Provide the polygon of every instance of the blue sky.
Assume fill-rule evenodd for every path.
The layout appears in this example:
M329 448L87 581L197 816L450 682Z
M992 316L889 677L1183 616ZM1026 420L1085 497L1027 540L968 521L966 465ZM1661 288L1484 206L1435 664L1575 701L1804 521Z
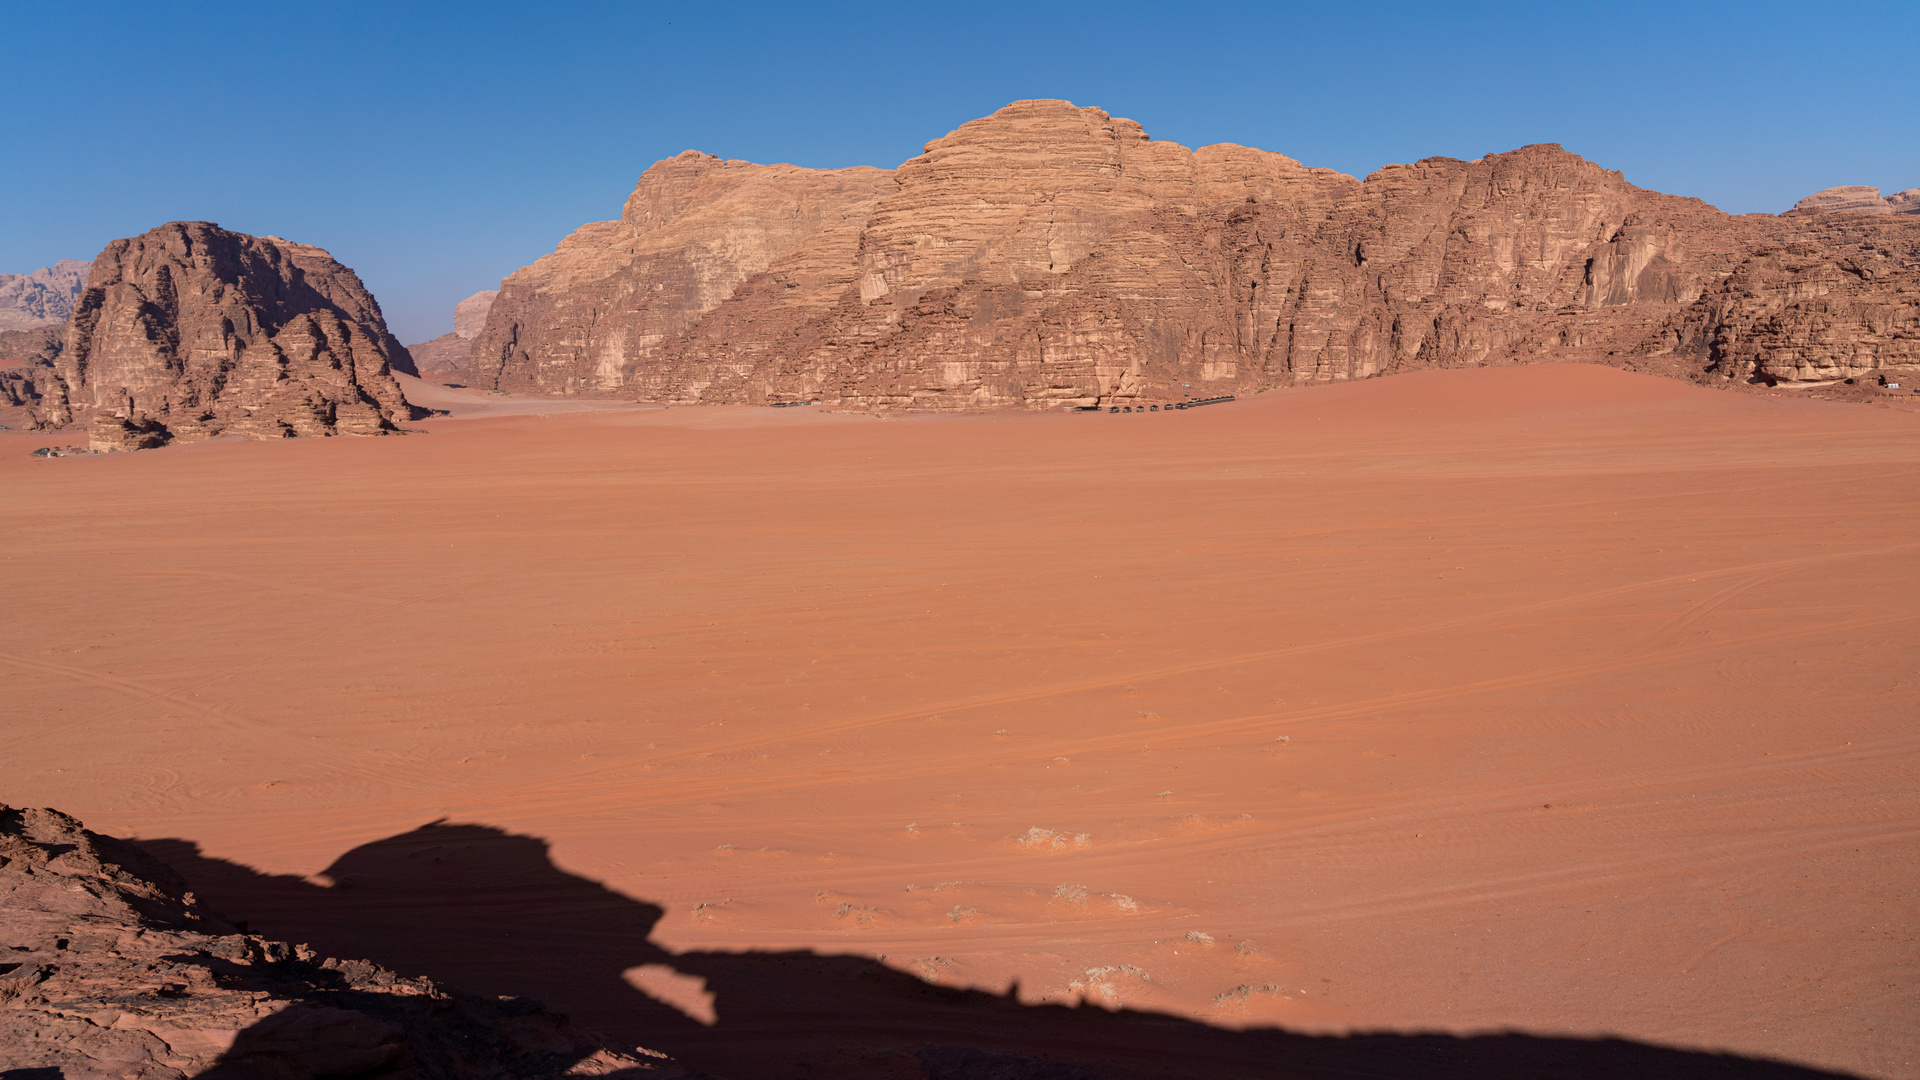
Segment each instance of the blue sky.
M1141 121L1153 136L1192 145L1237 141L1362 176L1384 164L1435 155L1469 158L1534 142L1558 142L1646 187L1700 197L1730 212L1782 211L1807 192L1843 183L1920 187L1920 3L1408 4L784 4L25 3L0 11L0 84L7 160L0 167L0 272L25 272L61 258L91 259L107 241L181 218L323 245L363 276L405 342L450 330L452 304L544 253L577 224L616 216L636 177L653 161L691 147L730 157L813 166L895 165L961 123L1019 98L1060 97Z

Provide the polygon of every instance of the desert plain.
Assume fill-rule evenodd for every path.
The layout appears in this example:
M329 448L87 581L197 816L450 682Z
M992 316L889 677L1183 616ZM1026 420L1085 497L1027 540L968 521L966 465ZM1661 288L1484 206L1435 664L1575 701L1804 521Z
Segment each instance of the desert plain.
M1608 1039L1879 1077L1920 1076L1914 921L1920 842L1920 408L1715 390L1601 367L1563 364L1427 372L1268 393L1182 413L871 415L814 408L578 406L405 383L409 400L445 411L398 438L204 442L135 454L29 459L46 437L0 432L0 549L9 596L0 625L0 751L12 804L57 807L172 861L206 903L266 934L487 992L532 997L719 1076L921 1076L910 1049L936 1041L1046 1051L1172 1075L1254 1075L1277 1030L1338 1065L1342 1035L1475 1036ZM1162 1023L1165 1061L1115 1035L1107 1014Z

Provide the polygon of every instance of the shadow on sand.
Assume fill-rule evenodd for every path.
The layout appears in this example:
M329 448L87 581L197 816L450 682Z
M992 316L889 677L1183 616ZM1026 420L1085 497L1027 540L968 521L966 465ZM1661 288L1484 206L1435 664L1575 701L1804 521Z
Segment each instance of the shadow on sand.
M613 1039L665 1051L695 1070L720 1078L821 1077L957 1080L1084 1080L1097 1077L1656 1078L1734 1077L1779 1080L1837 1075L1783 1063L1667 1048L1624 1040L1541 1037L1515 1033L1467 1037L1432 1034L1302 1035L1275 1028L1234 1031L1156 1013L1022 1004L1015 997L937 987L867 959L798 953L666 952L648 939L663 910L554 867L544 841L483 826L434 824L350 850L326 870L331 888L202 856L192 841L159 839L139 845L177 870L204 903L269 938L308 943L323 954L362 959L474 993L538 999ZM685 980L704 979L718 1022L707 1026L633 988L622 973L642 965L664 965Z

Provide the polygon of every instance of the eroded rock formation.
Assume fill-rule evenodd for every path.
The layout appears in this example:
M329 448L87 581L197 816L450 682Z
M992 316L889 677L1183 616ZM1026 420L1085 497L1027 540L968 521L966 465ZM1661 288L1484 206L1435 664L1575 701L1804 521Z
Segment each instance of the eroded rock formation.
M478 336L485 327L489 311L500 290L483 290L468 297L457 304L454 313L454 334L463 339L470 340Z
M424 376L462 375L466 370L472 341L484 329L488 313L499 290L485 290L471 295L457 304L454 313L455 330L425 343L407 346L419 373Z
M25 407L31 409L39 403L55 382L54 361L64 345L63 326L50 325L23 330L0 330L0 407Z
M1908 189L1882 198L1878 187L1857 185L1828 188L1805 197L1795 204L1795 210L1811 209L1832 212L1879 214L1920 214L1920 188Z
M1907 381L1920 370L1920 222L1832 213L1781 231L1756 244L1727 277L1713 286L1669 328L1676 352L1704 358L1706 372L1724 377L1804 384L1890 375Z
M634 392L678 359L671 350L710 313L750 283L758 293L752 330L733 347L768 359L790 351L779 331L835 304L853 281L861 230L880 195L893 187L891 173L878 169L809 170L787 165L757 165L688 151L645 171L618 220L587 224L562 241L557 251L504 279L484 330L474 343L468 376L476 385L546 393ZM686 382L703 385L699 371L686 371Z
M1920 224L1896 215L1846 217L1879 230L1868 235L1820 214L1729 216L1700 201L1653 192L1549 143L1468 161L1440 158L1384 168L1363 181L1268 152L1224 143L1195 150L1148 138L1138 124L1062 101L1025 101L964 125L895 170L819 171L728 162L690 152L647 170L620 221L583 226L550 255L509 277L473 350L469 382L490 388L684 402L751 402L804 398L863 408L1029 407L1170 399L1431 367L1580 359L1709 380L1823 379L1911 365L1913 300L1902 276L1920 265ZM1841 280L1818 268L1863 259L1872 273Z
M663 1057L616 1049L530 1001L479 999L359 961L317 957L308 947L261 939L198 906L174 872L126 843L92 833L65 814L0 805L0 1073L84 1080L163 1080L272 1077L289 1080L330 1076L374 1076L403 1080L434 1078L538 1078L603 1075L677 1077L685 1074Z
M61 260L52 266L26 274L0 274L0 331L24 330L45 326L58 326L69 318L86 284L89 264L75 260Z
M64 345L54 363L55 379L35 407L43 425L89 420L96 449L121 449L228 434L264 439L295 435L384 434L411 413L391 371L412 369L405 351L387 330L378 306L354 273L318 247L231 232L206 222L176 222L109 244L92 265L87 288L66 327Z

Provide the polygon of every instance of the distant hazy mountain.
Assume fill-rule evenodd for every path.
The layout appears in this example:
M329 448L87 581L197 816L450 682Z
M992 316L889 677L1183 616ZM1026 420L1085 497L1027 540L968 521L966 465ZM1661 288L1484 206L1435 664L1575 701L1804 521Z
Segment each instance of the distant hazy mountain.
M473 294L456 305L454 316L455 330L431 341L407 346L422 376L460 375L465 372L472 340L484 330L491 306L499 290L487 290Z
M91 264L75 260L61 260L52 266L26 274L0 274L0 330L17 330L64 323L70 316L85 287Z
M1845 212L1879 214L1920 214L1920 188L1907 189L1882 198L1877 187L1862 185L1851 185L1829 188L1805 197L1795 204L1794 209L1816 209L1828 212Z

